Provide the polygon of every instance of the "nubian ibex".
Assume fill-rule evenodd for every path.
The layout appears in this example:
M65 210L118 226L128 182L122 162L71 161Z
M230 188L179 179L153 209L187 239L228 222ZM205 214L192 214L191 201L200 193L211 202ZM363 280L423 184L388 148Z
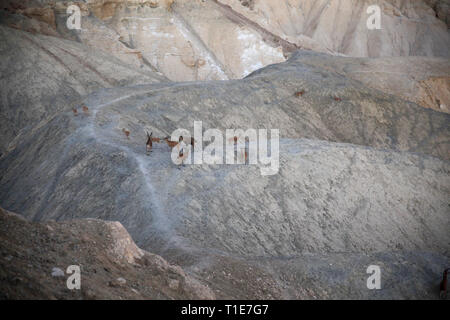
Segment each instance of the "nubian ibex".
M130 133L130 131L125 129L124 127L122 130L125 135L126 135L127 139L129 139Z
M152 149L152 134L153 134L151 131L151 135L150 133L149 135L147 131L147 135L146 150L148 156Z

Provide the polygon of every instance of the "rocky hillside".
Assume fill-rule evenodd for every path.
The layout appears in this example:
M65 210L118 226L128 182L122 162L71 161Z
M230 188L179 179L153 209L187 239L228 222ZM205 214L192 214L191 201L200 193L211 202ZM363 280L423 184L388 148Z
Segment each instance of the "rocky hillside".
M108 222L92 219L66 222L62 223L50 222L40 224L28 222L19 216L0 209L0 299L148 299L214 299L214 294L210 289L184 273L180 267L167 263L163 258L139 249L119 222ZM69 290L65 284L69 275L64 272L69 265L78 265L81 269L81 290Z
M22 138L24 134L29 134L32 128L44 124L46 120L63 110L70 110L80 102L81 98L97 89L141 83L154 83L166 79L161 75L151 71L146 71L135 68L101 51L96 51L73 41L20 31L0 25L0 49L2 53L0 68L2 76L2 84L0 91L2 97L0 123L0 133L2 137L0 144L0 154L14 147Z
M229 5L232 9L284 39L300 45L307 39L307 43L313 43L330 51L357 57L416 56L434 56L449 57L449 35L447 30L448 12L449 4L448 0L427 1L407 0L403 1L393 0L319 0L315 1L305 0L253 0L249 1L233 0L217 0L217 2ZM381 10L381 30L367 30L367 19L371 16L367 12L367 7L377 4Z
M381 261L395 269L388 261L397 261L398 255L411 254L419 270L418 289L404 291L399 285L378 297L433 297L428 276L439 277L438 270L447 263L450 240L448 236L450 183L448 157L449 115L430 110L362 85L345 76L304 61L331 58L325 55L298 52L287 63L267 67L240 81L196 83L168 83L99 90L82 101L89 107L90 112L76 116L69 110L56 115L1 159L0 196L3 206L33 220L92 218L120 221L142 247L186 268L201 278L209 279L218 255L238 260L231 265L253 263L269 279L270 297L345 297L340 288L359 286L344 276L331 292L310 285L310 293L303 292L303 284L276 279L270 268L280 268L280 274L292 267L283 261L311 254L332 264L338 252L355 257L343 260L334 270L343 270L363 256L385 253ZM280 171L276 176L262 177L259 166L188 166L181 169L172 163L168 146L156 143L150 157L145 154L145 131L152 131L157 136L164 136L180 126L190 129L194 120L202 120L205 128L281 128ZM433 255L434 272L424 272L422 252ZM236 297L213 281L210 285L227 297ZM256 293L245 287L242 297L258 297ZM367 297L363 286L354 297ZM299 89L305 91L301 97L294 96ZM122 133L124 128L130 131L129 139ZM233 272L224 272L234 280ZM399 283L398 274L391 275Z
M442 270L450 264L450 80L445 11L438 1L379 1L383 8L383 29L374 34L363 28L366 1L108 1L93 0L82 3L82 31L66 30L65 25L67 2L28 1L21 6L11 2L1 14L0 145L0 206L27 219L1 212L0 282L6 283L1 298L117 298L364 299L435 299ZM202 121L203 129L280 129L279 168L274 175L261 176L262 164L178 166L171 161L169 145L155 141L151 153L146 155L147 131L161 139L181 127L193 132L194 121ZM63 278L51 276L52 269L74 264L75 260L98 289L88 286L73 295L65 290ZM383 290L367 290L367 266L378 265L382 268ZM368 40L384 44L367 46ZM38 264L35 271L29 269L28 264ZM197 139L206 149L208 142ZM210 80L173 82L177 80Z

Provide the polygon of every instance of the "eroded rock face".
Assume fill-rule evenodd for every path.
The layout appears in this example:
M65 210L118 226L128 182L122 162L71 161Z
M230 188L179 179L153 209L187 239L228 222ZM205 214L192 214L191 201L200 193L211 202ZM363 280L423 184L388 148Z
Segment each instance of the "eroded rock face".
M113 243L110 250L111 254L115 255L118 259L125 260L129 263L136 263L136 261L140 259L144 256L144 252L139 248L135 244L131 237L123 226L118 222L109 222L108 226L112 235Z
M447 29L434 15L434 11L424 3L410 2L399 4L395 2L381 2L383 25L383 31L368 31L366 24L367 16L366 9L373 2L349 1L336 1L330 4L326 1L256 1L252 2L226 1L188 1L180 0L173 3L169 11L167 5L150 5L146 2L138 6L132 2L114 4L114 11L106 19L103 14L98 15L108 27L116 31L122 42L140 52L147 62L173 80L199 80L240 78L261 67L273 63L284 61L284 55L297 48L309 49L322 52L364 57L395 56L438 56L449 57L450 38ZM84 39L94 46L100 45L101 41ZM405 41L398 43L399 33ZM431 35L421 39L421 33ZM97 34L100 28L91 28ZM286 40L288 44L280 43Z
M54 29L56 29L56 25L54 12L51 8L47 7L43 8L26 8L21 12L17 13L21 13L27 17L41 21L48 24L49 25Z
M0 7L0 22L4 25L13 28L26 31L34 34L37 33L58 37L59 35L56 30L56 26L55 13L52 7L46 5L42 6L41 4L31 1L3 1Z
M435 12L436 16L436 17L440 19L446 23L449 28L450 26L450 1L448 0L426 0L425 2L432 7Z
M185 274L181 268L170 264L159 256L140 250L120 223L116 222L106 222L92 219L67 222L63 223L49 222L43 224L31 223L0 208L0 282L1 286L0 298L5 299L136 299L215 299L213 291L195 279ZM81 290L67 290L65 271L69 265L78 265L81 269ZM60 277L52 276L52 268L60 271Z
M138 1L132 0L93 0L88 2L66 1L18 4L10 0L14 9L9 9L1 19L8 26L26 31L62 37L82 42L94 48L108 52L124 62L146 70L162 72L166 77L174 81L197 80L220 80L241 78L258 69L267 65L284 61L290 53L300 48L337 55L343 54L360 57L415 56L449 57L450 38L446 24L447 2L441 1L369 1L343 0L335 1L285 0L281 1L263 0L248 1L226 0L221 1L179 0L175 1L159 0ZM369 16L366 12L368 5L379 4L382 10L382 30L367 30L366 21ZM78 31L66 30L67 7L74 4L79 6L82 14L82 28Z
M239 259L228 256L211 256L188 267L190 275L177 266L169 263L159 256L138 249L124 230L117 239L117 228L125 230L118 222L108 222L92 219L63 222L30 223L20 216L0 209L0 270L0 299L192 299L299 299L352 298L356 299L379 298L435 298L436 294L428 285L439 279L440 269L448 263L448 258L434 254L392 252L369 255L352 254L308 255L287 259ZM375 263L382 265L384 282L393 284L379 292L365 289L366 266ZM79 265L81 269L81 290L67 290L65 269L70 265ZM116 243L127 239L127 252L134 254L138 250L139 254L131 264L124 256L116 254ZM398 275L412 273L409 278L415 281L398 281ZM55 269L60 276L56 277Z
M118 33L120 40L128 46L140 52L149 63L172 80L221 80L233 78L240 78L265 65L285 60L282 49L266 44L260 35L251 29L237 25L222 14L215 4L209 2L193 1L176 1L169 11L166 5L151 6L147 5L135 5L128 3L117 7L113 16L104 23L110 28ZM93 41L92 46L98 45Z
M293 255L297 252L360 251L394 250L396 245L409 250L416 248L445 250L448 238L445 232L448 221L448 115L423 108L367 87L319 65L317 61L335 58L301 51L284 64L270 66L240 81L200 83L168 83L99 91L82 101L89 107L90 113L74 116L71 111L65 111L37 130L1 160L0 198L5 208L18 211L33 220L95 217L122 222L139 243L156 250L165 241L175 248L210 246L237 255ZM261 177L259 167L221 166L217 168L195 166L179 171L170 159L169 148L164 144L155 144L155 150L149 157L145 155L146 130L161 138L178 128L191 129L194 121L203 121L203 128L279 128L282 140L280 174L270 178ZM347 145L311 141L287 140L301 138L352 143ZM423 237L414 231L424 229L433 231ZM406 236L398 238L399 228L405 231ZM294 95L299 89L305 91L301 97ZM123 132L124 127L131 133L128 139ZM374 148L392 149L396 151L378 151ZM397 151L413 151L417 156ZM387 214L394 209L396 215Z
M432 77L421 81L419 85L419 92L417 95L420 104L443 112L450 113L450 77Z
M402 1L393 0L383 1L338 0L334 1L321 0L317 1L301 0L254 0L251 6L246 6L239 0L217 0L220 2L230 5L233 9L270 31L285 39L293 39L306 36L329 50L351 56L362 57L411 56L432 56L449 57L450 37L445 23L435 16L446 15L448 5L448 1L435 1L437 13L424 1L418 1L414 0ZM369 15L366 11L369 5L379 5L382 12L381 20L382 30L369 31L366 24Z

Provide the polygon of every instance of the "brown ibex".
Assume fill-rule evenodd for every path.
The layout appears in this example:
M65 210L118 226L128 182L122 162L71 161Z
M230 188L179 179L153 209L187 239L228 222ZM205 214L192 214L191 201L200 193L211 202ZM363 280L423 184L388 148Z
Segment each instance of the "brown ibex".
M161 141L161 139L159 138L153 137L151 138L152 142L160 143Z
M302 95L306 92L303 90L295 92L295 96L298 97L304 96Z
M148 133L147 131L147 135L146 150L148 156L152 149L152 134L154 133L148 134Z
M178 142L177 142L169 140L170 137L168 136L163 139L171 149L175 147L180 143Z
M240 150L237 150L238 154L239 155L244 157L244 163L247 163L248 156L247 149L244 145L244 148L240 148ZM238 144L238 138L239 137L235 136L232 138L234 142L234 146L237 146Z

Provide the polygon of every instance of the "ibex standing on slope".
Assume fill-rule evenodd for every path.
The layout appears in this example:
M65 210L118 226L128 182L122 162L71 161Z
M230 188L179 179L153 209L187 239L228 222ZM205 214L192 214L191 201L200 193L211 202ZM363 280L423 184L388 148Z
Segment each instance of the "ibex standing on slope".
M229 140L230 142L234 142L234 145L237 149L237 156L244 160L244 163L247 163L248 156L247 149L245 145L242 147L243 146L238 146L238 139L239 139L236 135Z
M152 136L153 132L152 131L149 135L147 131L147 138L146 147L146 151L147 155L149 155L152 149Z
M305 91L303 90L295 92L295 96L299 98L300 97L304 95Z
M125 135L127 138L128 139L129 139L130 131L125 129L124 127L122 130Z
M170 136L168 136L163 139L171 149L177 146L179 142L169 140Z
M184 166L185 162L188 158L190 153L189 150L191 149L187 148L187 145L185 144L181 142L183 142L183 138L184 137L180 136L179 141L179 148L178 161L179 161L181 166ZM192 140L191 141L192 143Z

